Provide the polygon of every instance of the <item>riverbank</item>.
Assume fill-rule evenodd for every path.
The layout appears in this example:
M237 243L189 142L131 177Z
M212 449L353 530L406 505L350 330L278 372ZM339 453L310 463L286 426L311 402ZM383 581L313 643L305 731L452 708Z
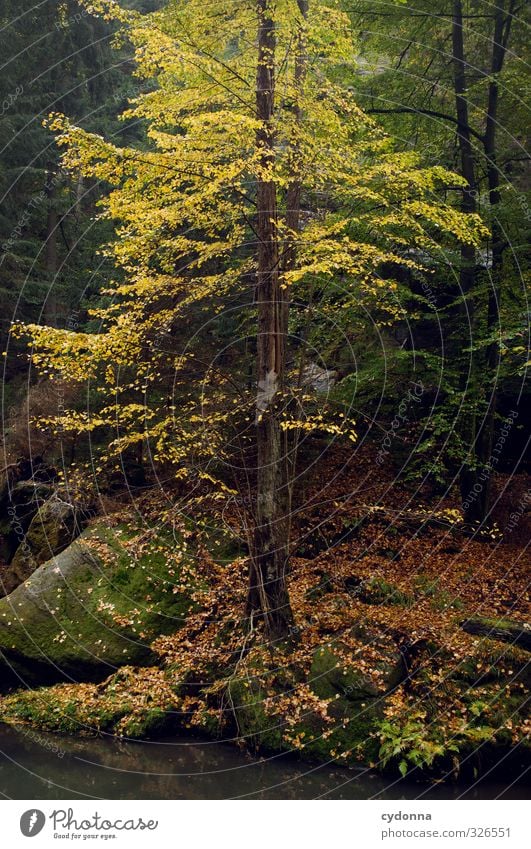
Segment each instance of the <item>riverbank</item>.
M425 502L412 511L407 491L391 488L380 468L377 475L386 509L340 497L354 488L347 461L338 467L324 521L319 486L307 490L305 507L295 517L299 543L292 559L289 588L294 620L288 640L267 643L260 621L244 619L247 571L245 543L230 504L207 500L176 512L151 493L90 522L78 539L36 571L0 603L0 643L5 681L11 674L10 691L0 698L0 722L84 737L107 735L125 740L156 740L168 734L199 733L266 757L294 754L309 764L332 763L355 769L361 766L400 778L414 774L428 780L473 780L501 762L509 783L529 766L529 690L528 566L523 547L506 543L495 531L471 537L451 500L436 507Z
M214 739L230 739L252 752L270 755L293 751L309 762L333 762L352 767L369 764L371 768L400 775L421 771L427 779L467 777L489 771L498 760L507 758L507 775L518 775L528 760L529 651L502 640L512 621L499 615L507 594L524 599L526 576L509 550L496 549L496 564L480 568L494 548L487 543L467 540L451 556L452 569L441 567L448 562L446 532L432 529L414 541L393 533L392 548L369 554L379 522L364 522L347 541L312 558L294 558L290 586L295 621L290 639L277 644L265 643L259 622L250 630L241 617L246 588L244 559L217 561L203 548L197 549L193 569L188 558L182 574L173 571L180 627L149 641L148 665L127 665L98 680L17 689L0 699L0 720L14 724L26 723L36 729L79 735L111 734L126 739L154 739L170 732L200 732ZM99 611L100 643L109 644L108 636L144 643L148 634L144 609L126 621L117 601L130 586L123 577L98 605L87 608L78 594L78 610ZM167 597L167 578L153 565L142 590L151 616L172 610ZM137 577L149 561L148 530L125 541L123 515L115 520L121 543L130 554L139 545L147 562L132 567ZM69 659L68 671L75 666L63 619L48 651L60 662L63 645ZM466 627L481 610L486 634L467 633ZM85 636L79 619L77 642L86 649L94 631L94 620ZM421 570L411 568L428 544L431 551ZM151 530L151 543L160 550L161 531ZM94 572L90 580L101 588L101 571ZM84 584L87 599L94 598L91 582ZM186 589L189 613L183 614L182 599Z

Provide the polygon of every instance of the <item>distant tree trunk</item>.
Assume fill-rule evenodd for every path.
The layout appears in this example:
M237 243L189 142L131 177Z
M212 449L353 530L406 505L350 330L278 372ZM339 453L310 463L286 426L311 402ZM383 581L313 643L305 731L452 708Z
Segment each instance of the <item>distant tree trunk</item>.
M256 112L261 124L255 141L261 156L262 171L257 182L257 307L258 313L256 418L257 472L256 525L252 541L249 577L248 612L263 617L267 635L272 639L282 638L288 633L292 615L286 585L286 574L288 562L289 517L286 466L283 460L281 432L279 416L285 377L286 337L285 298L281 287L279 242L277 224L278 213L275 181L268 173L274 167L274 114L276 34L270 0L257 0L258 24L258 60L256 84Z
M502 70L507 50L515 4L514 0L510 1L506 12L503 0L494 8L490 74L483 145L491 211L491 283L488 296L486 324L488 336L492 336L499 325L499 305L503 255L505 244L503 233L497 218L497 207L500 201L496 140L497 113L499 96L499 75ZM499 346L495 340L487 346L485 358L481 361L482 386L476 386L477 362L472 367L472 392L476 397L476 406L483 406L482 420L477 422L477 413L469 417L467 436L472 462L464 462L461 474L461 493L467 520L483 522L488 517L492 450L497 402L495 378L499 360ZM454 76L462 171L468 185L463 194L462 210L466 212L476 212L476 189L474 173L474 159L468 126L469 119L466 95L466 65L464 55L461 0L454 0L453 43ZM471 257L473 250L464 246L462 252L461 287L465 296L471 291L475 276ZM469 299L469 317L473 322L473 305Z
M490 74L484 142L484 148L491 214L491 275L487 311L487 336L493 336L500 322L501 281L505 240L498 218L497 208L501 200L499 188L499 168L497 160L496 133L499 92L499 75L502 71L508 44L515 5L514 0L510 0L507 14L501 1L493 10L494 19ZM495 377L499 362L499 344L494 339L486 348L485 371L487 377L486 398L487 408L478 435L478 453L485 464L491 456L494 437L497 398ZM488 502L484 504L485 515L488 509Z
M471 139L467 93L466 65L464 50L462 0L453 0L452 36L454 88L461 168L461 172L466 181L462 194L461 208L464 213L475 213L477 209L477 189L475 171L474 151ZM469 396L472 411L465 410L463 415L462 436L466 444L468 455L463 461L460 472L460 488L465 518L469 522L480 521L484 518L487 501L488 480L480 482L477 452L477 405L479 397L475 364L476 354L472 351L468 375L463 364L461 388L464 397ZM460 286L463 302L463 324L470 327L473 343L474 305L472 294L476 277L475 267L476 263L474 246L464 244L461 248Z
M514 0L510 0L508 8L506 13L502 0L494 8L494 25L492 39L491 63L484 140L484 146L489 194L489 201L492 211L492 260L493 276L497 278L500 270L505 244L503 233L497 218L496 207L500 203L499 178L500 171L497 160L496 133L499 95L499 76L502 71L507 51L511 30L514 11L516 4ZM499 319L498 300L495 296L493 306L489 305L489 316L495 325Z
M56 168L52 163L47 166L45 190L47 202L47 215L45 239L45 267L46 275L49 285L44 306L44 321L49 326L57 327L57 297L54 288L58 265L57 256L57 239L58 217L56 202L55 178L57 173Z

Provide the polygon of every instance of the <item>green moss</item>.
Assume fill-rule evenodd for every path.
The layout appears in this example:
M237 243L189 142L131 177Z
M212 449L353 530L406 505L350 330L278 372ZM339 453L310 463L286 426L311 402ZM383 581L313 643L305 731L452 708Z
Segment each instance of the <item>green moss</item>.
M480 642L477 653L466 658L450 670L449 678L458 681L462 681L470 685L485 685L498 683L499 692L503 692L499 684L506 681L521 682L527 692L531 687L531 667L528 654L522 650L515 647L493 648L492 641L485 639Z
M261 748L272 751L278 751L285 748L282 739L282 731L275 719L267 716L263 705L265 694L257 680L231 679L227 686L227 695L225 708L231 711L238 736L243 739L249 747L256 749Z
M195 609L192 595L197 586L191 557L183 541L161 531L152 541L143 541L138 558L133 557L126 543L146 529L122 525L111 529L100 520L67 549L37 570L25 584L19 587L7 598L0 600L0 648L10 662L18 663L28 681L43 680L43 665L56 679L59 670L90 678L114 667L129 664L149 664L156 660L149 643L158 635L178 631L190 610ZM182 556L172 575L168 570L179 547Z
M370 697L378 694L368 677L355 669L343 667L337 656L331 648L321 647L315 652L310 671L309 684L315 694L323 699L332 699L339 695L352 701Z
M197 607L191 602L191 595L198 585L193 571L193 559L187 552L182 540L167 532L159 531L153 541L144 548L141 556L133 560L123 545L143 530L123 524L111 529L98 527L96 537L107 544L114 555L103 580L99 579L91 595L105 603L111 597L117 614L130 615L132 609L140 606L139 613L135 615L136 622L132 633L147 629L150 638L177 630L184 622L189 612ZM183 560L178 574L171 576L168 572L168 560L180 546L183 553ZM184 570L188 573L186 590L175 593L174 586L182 581Z
M154 668L125 667L100 684L61 684L54 686L16 692L0 699L0 721L12 724L29 724L42 730L74 734L96 734L106 732L136 738L156 736L175 726L179 702L170 689L161 670Z
M491 618L482 616L477 618L477 621L486 627L494 629L505 630L513 630L519 628L519 625L513 620L505 618Z
M83 734L103 730L118 721L124 710L112 715L108 710L101 714L90 709L77 696L65 697L64 691L53 688L40 688L34 691L23 691L4 699L1 705L0 717L2 721L15 724L24 723L43 730L72 734Z
M367 604L382 605L389 605L410 606L414 601L413 597L403 592L393 585L378 576L375 576L361 583L358 593L360 600Z
M198 524L196 520L185 519L184 524L188 531L195 533L199 529L202 540L207 548L213 560L220 564L225 564L230 563L236 559L248 555L248 547L246 542L237 536L227 527L221 527L213 526L210 520L208 522L203 518Z
M198 724L201 729L207 734L214 739L220 737L222 733L222 724L220 714L215 714L208 710L201 711L200 721Z
M360 628L358 632L359 636L375 648L379 649L380 659L374 662L374 675L368 674L366 670L357 669L355 658L351 658L348 662L342 660L340 654L348 651L339 643L335 646L320 646L314 653L308 683L315 694L324 699L342 698L350 702L362 702L368 699L380 697L399 684L403 676L403 666L401 658L395 646L381 640L375 635Z
M431 599L431 605L434 610L441 611L448 609L460 610L464 609L464 603L457 597L440 586L440 578L433 579L425 575L420 575L415 578L414 585L418 595L421 598L427 597Z
M328 723L319 716L311 713L306 716L290 730L290 735L299 738L302 744L299 752L302 757L321 762L327 762L334 760L341 764L346 765L375 756L377 749L377 745L374 740L374 735L381 712L380 705L370 698L366 702L354 704L344 699L339 698L330 703L328 710L333 722Z
M124 736L132 738L141 739L158 736L169 729L170 719L170 715L168 711L162 708L154 707L140 716L135 715L127 716L121 727L121 732Z

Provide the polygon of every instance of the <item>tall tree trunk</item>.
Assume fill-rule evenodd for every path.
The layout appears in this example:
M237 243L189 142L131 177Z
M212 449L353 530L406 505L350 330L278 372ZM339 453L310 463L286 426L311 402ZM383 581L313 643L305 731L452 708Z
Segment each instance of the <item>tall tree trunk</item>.
M57 254L57 239L58 217L56 202L56 190L55 186L57 175L57 170L55 165L51 163L47 166L45 190L47 205L47 215L45 241L45 267L46 275L49 285L43 310L45 323L49 326L57 327L57 296L54 290L58 265Z
M299 137L298 133L302 117L302 99L307 70L306 24L309 7L309 0L297 0L301 19L296 38L294 77L294 110L295 122L290 147L290 181L286 194L286 206L285 221L287 236L284 245L281 266L282 274L296 267L297 245L301 223L302 171L303 167ZM285 431L283 449L288 496L288 510L291 514L293 487L296 476L296 466L300 431ZM288 285L282 287L282 327L287 339L290 299L290 290ZM304 359L304 347L299 368L301 377ZM288 545L290 541L290 524L288 524ZM295 407L295 399L292 399L292 406Z
M288 562L289 517L287 483L282 453L282 444L279 414L285 375L286 337L284 296L281 288L276 187L272 172L274 165L274 114L276 34L270 0L257 0L258 24L258 59L256 83L256 112L261 124L256 136L261 168L257 183L257 308L258 312L256 420L257 474L256 525L252 542L249 575L248 613L263 618L267 634L272 639L282 638L288 633L292 615L286 585L286 573Z
M462 0L454 0L452 24L453 75L461 170L466 183L462 193L461 208L464 213L474 213L477 209L477 189L475 171L474 153L471 139L467 93L466 65L464 50ZM478 484L478 473L476 453L477 441L476 410L478 397L476 382L475 355L472 351L468 375L465 361L462 365L461 389L464 399L468 393L469 402L463 412L462 437L466 444L468 455L463 461L460 472L460 491L466 520L475 521L483 518L486 500L485 486ZM470 327L473 336L474 314L474 305L472 294L475 281L475 247L466 244L461 247L460 287L463 305L462 318L464 327Z
M499 75L503 68L511 27L515 3L510 0L507 12L502 1L493 10L493 26L490 75L483 142L491 212L492 243L491 248L491 282L487 301L486 332L491 337L499 324L499 304L504 244L503 233L497 218L497 207L500 201L496 140L497 113L499 94ZM469 420L471 424L468 434L472 461L463 465L461 476L461 493L465 510L465 519L484 522L489 513L489 498L493 442L496 411L496 391L495 380L499 359L499 346L495 340L487 346L485 358L481 361L482 385L476 387L473 373L472 378L475 405L483 409L482 420L478 422L476 412ZM454 1L453 35L457 119L468 126L468 108L466 96L466 78L462 31L461 0ZM469 136L459 128L463 173L470 187L470 177L474 172L473 153ZM462 286L464 295L474 283L473 274L469 280L466 265L462 270ZM464 194L463 211L476 211L467 198L475 195L468 191Z
M286 217L285 221L288 232L288 236L284 251L282 266L283 271L289 270L295 266L297 243L297 238L300 228L301 196L301 170L302 166L299 140L297 136L297 128L300 123L302 115L301 98L306 75L307 64L305 22L307 18L309 6L309 0L296 0L301 16L301 22L297 36L294 77L294 93L295 135L292 139L290 147L290 174L291 178L286 195ZM289 294L285 295L285 316L284 320L286 324L289 305Z
M491 214L491 275L487 311L487 335L491 337L499 326L502 267L505 241L502 229L498 220L498 206L501 200L499 188L499 168L497 160L496 134L499 93L499 75L502 71L511 29L513 13L515 5L514 0L510 0L507 13L501 1L493 10L494 20L492 42L490 76L484 138L484 147ZM492 453L497 400L496 385L496 373L499 363L499 344L494 339L487 347L485 361L485 372L486 382L485 391L487 408L478 435L478 453L483 463L487 464ZM485 514L489 504L485 503Z

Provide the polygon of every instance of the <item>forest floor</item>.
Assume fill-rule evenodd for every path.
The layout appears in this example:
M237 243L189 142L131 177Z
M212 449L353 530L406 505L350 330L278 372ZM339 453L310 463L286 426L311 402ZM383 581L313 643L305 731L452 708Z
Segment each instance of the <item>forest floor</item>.
M295 551L288 580L294 621L289 638L276 644L265 641L260 623L249 624L243 617L247 584L238 499L194 502L194 515L202 517L189 535L194 545L194 606L181 629L156 639L152 646L160 660L154 667L124 667L101 683L64 684L11 694L2 699L1 718L10 723L28 722L45 729L73 733L111 733L135 738L160 734L176 728L194 729L259 751L297 751L304 758L348 764L363 762L378 768L445 776L481 771L509 753L520 769L529 756L529 622L529 560L525 549L526 515L506 538L494 527L473 538L461 521L456 494L439 498L427 487L404 486L394 469L375 466L370 450L336 447L326 456L328 486L323 487L323 471L307 478L294 513ZM155 543L163 523L189 527L186 501L173 513L159 492L142 496L134 506L150 527L147 534ZM107 521L124 526L132 508L116 505ZM132 551L146 545L146 531L128 542ZM528 479L512 481L511 495L528 487ZM467 633L462 624L481 623L482 634ZM169 570L180 581L178 555ZM500 497L499 516L514 509L503 501ZM495 483L501 493L506 482L500 476Z

